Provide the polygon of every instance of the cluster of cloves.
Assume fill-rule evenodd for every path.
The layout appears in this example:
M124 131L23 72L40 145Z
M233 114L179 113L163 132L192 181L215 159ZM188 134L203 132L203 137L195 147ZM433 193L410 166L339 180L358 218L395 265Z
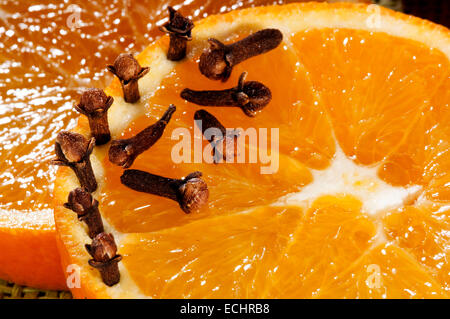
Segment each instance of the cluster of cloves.
M114 100L101 89L92 88L85 91L75 109L88 118L92 138L88 139L78 133L63 131L58 134L55 145L56 158L51 162L55 165L68 166L73 170L81 186L71 191L64 206L76 213L80 221L84 222L88 228L88 234L93 242L85 247L91 256L89 264L99 270L104 283L109 286L115 285L120 279L118 263L123 257L117 254L117 247L113 235L105 233L102 218L98 208L99 202L91 195L98 187L90 159L94 146L108 143L111 139L107 113ZM232 44L226 45L216 39L209 39L210 48L201 55L199 65L200 72L210 79L227 81L235 65L247 59L274 49L281 43L282 35L280 31L275 29L264 29ZM165 197L178 202L181 209L186 213L196 211L207 202L209 194L207 185L201 177L202 172L194 172L181 179L168 178L133 169L126 169L121 177L121 182L131 189ZM253 117L271 101L271 90L258 81L244 81L248 73L244 72L240 76L237 86L226 90L216 91L196 91L185 88L181 93L181 97L191 102L204 106L216 106L239 107L248 116ZM147 150L159 140L176 109L174 105L170 105L160 120L146 128L132 138L112 140L109 150L109 161L124 168L130 167L139 154ZM149 72L149 67L141 67L137 60L130 54L121 54L107 69L120 79L125 102L134 103L140 100L138 81ZM206 137L213 146L214 163L236 156L236 151L232 146L238 135L226 131L225 127L211 114L204 110L198 110L193 117L195 121L202 121L202 134L214 127L220 134ZM186 57L187 41L192 39L191 32L194 26L191 20L184 17L172 7L168 7L170 20L160 28L170 35L170 44L167 56L169 60L178 61ZM218 152L218 146L222 146L223 152Z
M122 259L121 255L117 255L117 248L113 236L104 232L103 222L98 207L98 202L85 188L76 188L69 193L68 202L63 206L75 212L78 216L78 220L85 222L88 227L88 231L89 237L93 240L91 245L86 245L86 249L93 259L89 260L89 264L93 267L99 269L103 281L107 286L112 286L118 283L120 279L120 273L118 267L118 262Z
M94 147L96 139L93 137L89 140L82 135L77 133L67 131L63 131L58 134L55 145L55 152L57 157L51 162L55 165L61 165L70 167L76 175L81 186L73 190L69 193L67 202L63 206L76 213L79 219L87 225L89 237L93 239L92 247L97 247L95 251L99 251L102 247L110 252L109 246L115 246L114 240L111 236L107 242L99 239L105 237L103 222L98 207L98 201L94 199L91 193L97 189L97 184L90 160L90 155ZM105 284L111 286L119 282L120 275L117 262L121 260L121 256L115 254L111 259L105 260L105 257L98 258L98 253L93 254L94 250L87 249L94 259L88 262L100 270L101 276Z
M282 42L282 33L276 29L264 29L232 44L226 45L216 39L209 39L210 48L201 54L199 65L200 73L213 80L221 80L225 82L231 74L233 67L239 63L257 55L267 52L277 47ZM204 106L239 107L248 117L254 117L270 102L272 97L270 89L260 82L254 81L245 81L248 72L243 72L240 76L237 86L229 89L214 91L207 90L201 91L192 90L187 88L182 91L180 95L183 99L196 104Z
M234 66L250 58L267 52L277 47L281 42L283 37L281 32L276 29L265 29L254 33L243 39L234 43L227 45L214 38L209 39L210 48L201 54L199 64L199 71L209 79L226 81L230 76ZM248 117L254 117L270 102L272 97L270 89L260 82L254 81L245 81L248 72L243 72L239 78L237 86L224 90L205 90L199 91L186 88L179 94L183 99L201 106L228 107L239 107ZM211 144L213 148L214 164L237 155L233 146L236 138L236 134L229 134L219 120L205 110L196 111L194 118L196 122L202 121L202 133ZM186 32L190 32L188 37L190 41L193 23L169 6L170 20L160 29L170 33L171 41L167 56L170 60L181 60L186 54ZM221 134L206 136L205 132L213 128L217 129ZM177 52L177 58L175 59L173 52ZM181 35L183 35L184 42L181 42ZM178 42L174 41L178 35ZM224 150L220 153L218 149Z
M241 40L231 44L227 45L214 38L209 39L210 48L201 54L199 65L199 69L202 74L211 79L226 81L230 76L234 66L250 58L267 52L277 47L282 41L282 33L277 29L269 29L271 28L258 31ZM194 26L193 22L173 8L169 6L169 21L160 27L160 30L170 35L170 42L167 57L169 60L176 61L183 59L186 55L187 41L192 40L191 32Z
M76 213L79 219L87 225L89 238L92 238L92 245L86 245L86 249L93 259L89 260L89 264L98 269L105 284L111 286L119 282L120 278L118 263L122 257L116 254L117 248L112 235L105 233L102 218L98 208L99 202L90 194L97 190L97 183L91 163L90 156L95 145L102 145L108 143L111 139L107 114L114 100L111 96L107 96L103 90L92 88L83 92L79 103L74 107L78 112L86 116L88 120L92 136L89 140L82 135L74 132L63 131L58 134L55 145L56 158L51 163L55 165L71 167L77 177L81 187L74 189L69 193L67 202L63 206ZM148 67L142 68L134 57L129 54L121 54L108 69L116 75L121 82L125 101L132 103L137 102L140 98L138 86L138 80L148 73ZM142 146L137 149L142 151ZM123 148L128 151L127 147Z
M121 178L122 184L134 190L164 197L177 201L181 208L186 214L197 210L207 202L209 193L205 182L200 177L202 173L198 172L190 174L183 179L173 179L151 174L140 170L125 170ZM124 168L130 167L138 155L149 149L153 145L160 139L167 125L176 109L175 105L170 105L162 117L155 123L151 125L131 138L112 141L109 151L109 161Z

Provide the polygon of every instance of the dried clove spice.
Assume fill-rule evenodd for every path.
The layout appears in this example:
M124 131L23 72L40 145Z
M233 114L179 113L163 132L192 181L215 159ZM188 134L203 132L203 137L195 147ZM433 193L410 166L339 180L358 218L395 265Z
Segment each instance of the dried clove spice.
M124 97L125 102L130 103L134 103L140 100L140 96L138 84L138 80L149 72L149 67L141 67L137 60L130 54L123 53L118 56L115 61L113 65L108 65L107 69L115 75L117 76L121 83L123 91Z
M102 145L108 143L111 137L108 122L107 112L114 100L111 96L107 96L102 89L91 88L84 91L81 97L80 103L74 107L78 112L84 115L88 118L92 136L95 137L96 145Z
M283 37L281 32L276 29L263 29L237 42L227 45L214 38L209 39L210 48L201 54L199 65L199 68L201 73L210 79L226 81L229 77L232 71L232 68L239 63L250 58L267 52L277 47L281 42Z
M208 201L209 193L207 185L205 181L201 179L202 173L197 171L192 173L181 179L175 179L163 177L138 170L131 169L125 170L121 178L122 184L134 190L168 198L177 201L182 210L187 214L198 210Z
M52 165L66 166L70 167L76 175L80 183L81 187L85 188L90 192L94 192L97 188L97 184L90 160L90 155L95 145L95 138L93 137L89 140L82 135L77 133L66 131L61 131L57 136L55 146L56 159L52 160Z
M112 141L109 151L109 160L116 165L126 168L130 167L133 163L137 156L148 149L158 141L161 137L167 124L168 124L172 116L176 109L175 105L170 105L169 107L159 121L148 127L131 138Z
M212 146L213 156L214 163L219 163L223 160L227 160L234 159L238 153L236 147L237 138L239 137L240 133L239 131L227 131L223 125L219 121L219 120L210 113L202 109L195 112L194 116L194 120L197 125L202 131L202 133ZM217 130L219 134L214 134L214 130Z
M186 56L187 41L192 40L191 31L193 29L194 25L190 19L183 16L176 10L172 7L168 5L169 15L169 21L160 27L160 30L166 33L169 33L170 37L169 50L168 48L167 58L172 61L178 61L182 59Z
M270 89L261 83L256 81L250 81L244 82L248 72L243 72L240 77L237 86L227 90L209 91L197 91L185 88L181 93L180 96L187 101L204 106L220 106L233 107L237 106L241 108L246 115L253 118L260 111L270 102L272 97Z
M100 233L104 232L104 229L102 219L98 207L99 204L97 200L93 198L91 194L87 190L83 188L76 188L69 193L68 198L68 202L63 206L75 212L78 216L78 220L85 222L88 227L88 233L90 238L93 238Z
M100 272L103 282L108 286L113 286L120 281L120 273L118 267L118 262L122 261L122 256L117 254L117 247L112 234L107 234L103 232L96 236L93 240L91 245L87 244L86 243L85 247L88 252L93 258L88 261L90 266L97 268Z

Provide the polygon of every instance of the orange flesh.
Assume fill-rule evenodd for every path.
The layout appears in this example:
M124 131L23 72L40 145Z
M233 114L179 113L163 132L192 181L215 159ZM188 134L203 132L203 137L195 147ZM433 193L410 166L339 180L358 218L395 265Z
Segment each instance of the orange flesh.
M123 262L132 278L145 294L155 297L381 297L397 298L412 297L448 297L450 289L448 260L450 243L448 202L450 198L450 168L448 120L449 116L450 68L448 59L438 50L432 50L416 42L378 33L341 29L323 29L299 32L270 53L247 60L234 68L231 78L225 83L205 79L198 71L196 58L182 62L165 78L156 92L147 102L147 114L135 120L122 135L128 138L156 121L171 102L177 106L177 110L160 141L136 160L133 168L177 179L195 170L202 171L210 191L209 204L201 212L184 215L175 202L147 194L134 192L119 183L122 170L105 160L105 185L100 200L104 217L118 232L131 233L121 242L120 251L125 257ZM249 73L248 80L259 80L272 90L273 100L256 118L247 118L240 109L206 108L228 128L280 128L280 171L271 175L260 175L260 164L175 164L170 160L172 148L179 141L171 140L171 131L180 126L193 130L193 113L201 107L183 101L179 96L181 89L223 89L236 85L238 77L243 70ZM310 169L327 169L335 153L335 140L349 158L360 164L371 165L379 164L379 177L390 184L398 186L421 185L424 190L423 195L434 204L416 205L414 201L401 208L370 215L362 211L360 199L347 196L327 196L319 198L305 212L301 208L269 206L286 194L296 192L313 181ZM366 283L371 264L381 267L382 288L370 288ZM234 41L237 36L231 36L225 41Z

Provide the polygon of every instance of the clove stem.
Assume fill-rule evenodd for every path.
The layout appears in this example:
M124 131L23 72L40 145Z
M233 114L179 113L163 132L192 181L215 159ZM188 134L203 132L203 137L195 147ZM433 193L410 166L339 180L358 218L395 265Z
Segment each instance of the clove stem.
M130 167L133 163L137 156L147 150L160 139L176 108L174 105L171 104L159 121L148 127L131 138L126 139L114 140L112 142L109 151L109 160L116 165L126 168Z

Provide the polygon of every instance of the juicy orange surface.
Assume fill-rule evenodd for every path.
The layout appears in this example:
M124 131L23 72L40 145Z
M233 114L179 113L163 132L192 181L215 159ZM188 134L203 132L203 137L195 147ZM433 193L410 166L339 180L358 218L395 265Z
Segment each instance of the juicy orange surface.
M222 11L230 11L238 1L230 0L217 2L191 1L187 4L180 0L168 0L158 3L152 0L142 1L138 3L97 0L88 2L79 0L61 1L38 0L13 2L3 0L1 4L3 17L0 21L1 48L0 59L0 103L2 107L0 114L1 167L0 182L0 278L22 284L43 288L64 289L66 286L56 246L54 223L52 213L52 189L56 168L49 167L49 161L54 155L54 141L59 130L73 128L79 115L72 107L79 101L81 90L91 87L104 87L112 77L106 70L106 65L113 62L117 55L128 50L140 51L162 33L157 29L157 22L167 18L166 5L183 5L183 11L187 14L204 16ZM239 1L241 6L262 5L272 1L258 0L254 1ZM72 27L78 16L80 25Z
M133 121L120 137L130 137L157 120L171 103L178 107L162 138L149 150L139 156L132 168L178 179L195 170L202 171L210 192L209 204L198 213L184 214L175 202L152 195L136 192L120 184L121 169L104 159L104 186L99 197L103 216L110 226L121 234L119 251L123 256L124 269L144 295L154 297L320 298L424 298L450 296L450 206L450 143L449 118L450 66L448 58L440 51L415 41L377 32L339 28L319 28L284 34L283 44L271 52L248 60L236 66L226 83L208 80L199 73L197 63L202 48L194 47L192 55L179 63L145 102L146 114ZM173 163L171 153L177 141L170 138L174 128L186 128L192 133L194 129L193 113L201 107L182 100L179 95L182 89L223 89L235 86L242 71L248 71L248 80L259 80L272 90L273 100L254 118L246 117L239 108L204 108L214 114L226 128L279 128L280 165L276 174L260 174L261 163L241 164ZM330 168L340 148L357 167L378 168L378 180L399 187L417 186L420 192L399 205L369 214L364 208L363 199L351 194L331 194L294 206L283 201L285 194L302 193L303 188L314 183L314 174ZM220 39L229 43L254 31L252 27L241 27L239 31L231 30ZM67 232L69 223L60 212L62 229Z

